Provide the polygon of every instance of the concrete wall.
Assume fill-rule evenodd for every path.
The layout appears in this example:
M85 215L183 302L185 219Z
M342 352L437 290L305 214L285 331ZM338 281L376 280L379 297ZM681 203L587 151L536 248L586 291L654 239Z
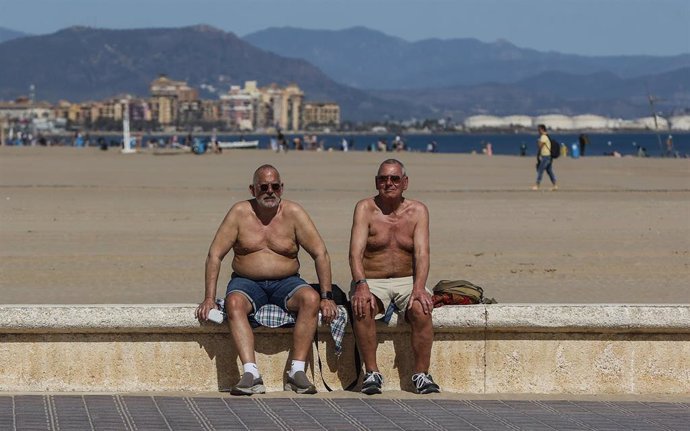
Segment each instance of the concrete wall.
M535 305L497 304L470 306L445 306L434 311L435 338L431 373L444 391L466 393L671 394L690 394L690 305ZM239 378L239 361L225 325L199 324L193 317L195 305L165 304L161 305L34 306L30 305L0 306L0 391L213 391L233 385ZM384 390L411 389L410 379L412 360L407 325L392 320L390 326L379 326L379 364L386 380ZM261 329L256 329L257 361L269 391L282 390L292 332L288 329ZM321 328L319 345L326 381L333 389L343 389L354 377L352 337L347 333L343 355L336 358L327 328ZM319 389L323 389L317 369L314 379Z

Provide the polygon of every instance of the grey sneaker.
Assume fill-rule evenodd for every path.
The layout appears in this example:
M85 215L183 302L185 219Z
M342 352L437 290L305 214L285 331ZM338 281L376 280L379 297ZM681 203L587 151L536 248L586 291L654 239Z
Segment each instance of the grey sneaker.
M419 394L440 393L440 388L433 380L431 374L421 373L417 373L412 376L412 380L415 386L415 392Z
M245 372L237 384L230 391L232 395L241 395L264 394L266 391L262 377L254 378L252 373L248 372Z
M382 392L383 376L379 372L375 371L367 372L366 371L362 385L361 392L368 395L381 394Z
M315 386L309 381L307 376L304 371L297 371L293 377L287 376L287 380L284 386L284 390L291 390L299 394L315 394L317 391Z

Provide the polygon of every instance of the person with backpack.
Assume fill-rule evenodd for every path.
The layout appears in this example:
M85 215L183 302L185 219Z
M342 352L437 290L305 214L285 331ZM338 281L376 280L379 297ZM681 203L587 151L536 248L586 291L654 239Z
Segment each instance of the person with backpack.
M558 157L560 154L560 144L548 136L546 126L543 124L538 125L539 137L537 143L538 147L537 156L537 173L536 184L532 186L532 190L539 190L540 185L544 171L546 171L552 183L552 190L557 190L558 188L556 181L556 177L553 171L553 159Z

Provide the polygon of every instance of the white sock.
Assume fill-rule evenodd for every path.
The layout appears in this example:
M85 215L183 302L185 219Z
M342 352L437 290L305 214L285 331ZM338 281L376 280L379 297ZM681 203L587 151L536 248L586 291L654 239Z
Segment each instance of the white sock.
M243 364L243 369L245 373L249 372L253 374L254 378L259 378L260 376L257 365L254 363L247 363Z
M291 379L297 371L304 371L305 369L306 362L304 361L292 360L291 363L291 368L288 374Z

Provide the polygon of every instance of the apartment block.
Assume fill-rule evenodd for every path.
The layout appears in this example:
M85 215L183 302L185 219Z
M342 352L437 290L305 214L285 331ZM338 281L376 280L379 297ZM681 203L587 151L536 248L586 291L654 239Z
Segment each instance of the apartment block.
M303 129L329 127L334 128L338 128L340 124L340 106L334 102L305 102L303 109Z

